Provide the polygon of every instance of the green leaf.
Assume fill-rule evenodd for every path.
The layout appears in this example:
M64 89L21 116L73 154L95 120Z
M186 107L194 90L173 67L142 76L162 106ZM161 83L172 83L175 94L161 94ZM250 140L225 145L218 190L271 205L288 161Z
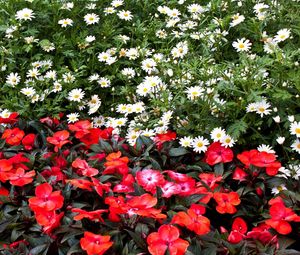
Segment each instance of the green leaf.
M41 253L42 252L47 248L49 247L49 244L44 244L37 246L34 248L30 250L30 254L33 255L40 255Z
M178 147L180 148L171 148L169 152L169 155L172 157L176 157L188 154L190 152L183 147Z
M139 247L145 250L147 249L147 246L144 240L137 234L136 233L129 230L124 230L129 233L129 234L133 239L137 245Z
M214 171L216 175L223 175L224 171L224 164L222 163L218 163L220 164L216 164L214 167Z
M229 134L230 135L235 139L239 138L241 134L245 133L247 131L248 125L245 121L241 119L242 120L237 120L232 124L229 126L227 130Z

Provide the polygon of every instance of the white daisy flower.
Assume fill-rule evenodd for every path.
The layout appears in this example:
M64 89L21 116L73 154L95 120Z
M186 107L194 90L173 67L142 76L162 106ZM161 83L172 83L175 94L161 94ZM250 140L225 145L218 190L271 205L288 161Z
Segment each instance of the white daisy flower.
M18 11L17 10L16 16L15 14L17 20L32 20L32 18L35 18L33 11L33 10L26 8L23 9Z
M272 194L276 195L285 190L287 190L287 189L284 184L281 184L281 185L274 187L273 186L271 193L272 191Z
M67 119L68 117L67 122L69 123L73 123L79 120L79 113L71 113L67 115Z
M149 74L155 70L157 69L155 68L157 65L157 64L154 59L150 58L143 60L142 63L142 69L148 73Z
M121 71L122 75L126 76L130 79L135 77L136 74L134 69L132 68L125 68Z
M298 139L297 138L291 146L292 150L293 150L299 153L300 155L300 140Z
M59 81L55 81L53 85L53 87L52 92L56 93L60 91L62 91L62 86L60 82Z
M44 77L48 79L56 80L56 78L57 74L55 70L51 70L47 71Z
M269 103L264 100L263 100L259 102L257 102L256 107L256 113L260 115L262 118L265 115L269 115L271 111L271 109L268 109L272 106Z
M11 113L8 109L4 109L0 114L0 117L5 118L10 118L8 117L12 114Z
M249 43L251 42L247 39L243 38L242 39L238 39L232 43L232 45L236 50L238 52L248 52L251 48L252 43Z
M111 86L111 81L108 79L104 77L100 77L98 81L97 82L102 88L106 88Z
M231 17L232 19L231 23L230 24L231 27L233 27L243 22L245 19L244 15L241 15L238 13L236 14Z
M31 78L37 78L40 74L38 69L36 68L34 68L30 70L29 69L26 75L26 77Z
M101 52L103 53L99 53L98 58L99 61L101 62L105 62L110 61L108 60L112 57L111 56L108 52Z
M115 7L108 7L104 9L104 11L105 15L112 14L116 12L117 11L113 8Z
M30 87L25 87L27 88L22 88L20 92L26 96L29 97L33 97L36 92L34 88Z
M290 126L290 133L293 135L297 135L295 136L300 137L300 122L297 122L295 121L291 123Z
M89 14L86 14L84 17L84 19L88 26L89 25L90 25L98 23L100 19L98 15L93 13Z
M192 144L193 149L194 151L199 153L204 152L206 152L207 148L207 145L209 145L209 141L202 136L197 136L199 137L194 138Z
M274 37L274 41L276 42L280 42L284 41L290 37L290 29L282 29L278 31L276 36Z
M85 94L85 92L80 88L78 89L74 89L70 91L68 95L68 99L69 101L80 102L83 98Z
M94 117L93 120L93 127L100 127L105 125L105 118L102 116L97 116L99 117Z
M123 5L124 3L124 1L122 0L113 0L111 4L112 6L116 8Z
M75 76L73 75L69 72L62 75L62 77L64 82L67 83L73 83L75 80Z
M271 153L275 154L275 152L271 146L263 144L262 144L258 146L257 149L258 151L263 152Z
M133 16L130 11L121 10L123 11L119 11L117 14L120 19L128 21L132 20Z
M58 24L62 26L60 27L64 27L71 26L73 25L73 20L68 18L67 19L63 19L58 21Z
M226 134L225 130L220 127L216 127L218 128L214 128L211 132L210 135L214 142L221 141Z
M186 136L182 138L180 138L179 143L182 147L191 147L193 142L193 139L191 137L187 136Z
M10 73L6 78L6 83L13 87L14 87L18 84L19 84L21 78L18 73Z
M255 13L257 14L264 13L269 7L269 5L262 3L257 3L253 8Z
M220 143L221 141L222 146L227 147L225 148L229 147L233 147L234 143L235 143L234 139L230 136L229 135L225 135L221 140Z
M182 42L179 42L171 51L171 55L172 53L173 58L183 58L188 52L188 46L186 41Z
M191 100L194 100L199 97L203 95L204 91L204 89L200 86L192 86L194 87L189 87L185 92L187 93L187 97Z

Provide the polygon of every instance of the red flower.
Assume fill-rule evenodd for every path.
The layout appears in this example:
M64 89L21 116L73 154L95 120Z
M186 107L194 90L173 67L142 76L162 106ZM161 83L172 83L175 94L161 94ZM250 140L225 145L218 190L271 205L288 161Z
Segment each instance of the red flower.
M144 190L145 190L154 194L156 193L156 188L162 185L165 181L164 177L160 171L148 169L146 170L138 171L136 174L136 179L138 184L144 188Z
M63 181L64 182L66 178L65 174L62 172L61 168L54 166L49 169L47 169L42 172L41 173L42 176L47 179L51 177L54 177L55 179L52 178L51 183L52 184L54 184L59 181Z
M159 227L158 232L154 232L147 236L148 249L151 255L164 255L167 250L168 250L169 254L172 255L184 255L189 245L189 242L178 237L180 236L179 231L175 226L169 225L163 225Z
M127 200L126 205L127 215L131 216L136 214L141 216L153 218L158 219L165 219L166 215L165 214L161 214L161 209L157 209L153 208L157 203L157 198L152 196L149 194L144 194L140 196L135 196Z
M216 192L213 196L218 205L217 204L216 209L219 213L223 214L226 213L233 214L238 210L234 207L238 205L239 205L241 201L237 192L233 192L227 193Z
M241 154L238 154L237 157L247 168L251 165L259 167L266 167L266 172L269 176L273 176L277 174L279 169L281 166L280 162L276 161L276 155L272 153L262 152L257 151L259 150L249 150L251 151L246 151Z
M234 220L232 227L232 230L229 235L228 237L228 241L231 243L235 244L240 242L240 241L244 239L245 235L245 234L247 231L247 225L245 221L242 218L238 217Z
M218 187L219 185L216 183L222 181L222 176L217 176L213 173L203 173L199 174L199 176L200 180L208 186L212 191Z
M80 244L82 249L86 251L88 255L101 255L105 253L113 244L114 243L110 241L110 236L107 236L97 235L87 231L85 232L84 233L84 237L80 239Z
M156 141L157 149L160 150L161 150L163 143L169 141L175 140L177 135L175 134L177 133L170 130L169 130L165 133L161 134L157 134L154 139L155 143Z
M86 161L79 158L76 158L75 161L72 162L72 167L77 168L79 173L79 174L90 177L93 176L97 175L100 172L95 168L90 167Z
M107 162L104 163L105 169L103 172L103 174L112 174L116 172L120 173L120 174L124 175L128 174L128 171L129 169L127 165L129 161L128 157L121 157L121 152L119 151L115 153L110 153L106 158Z
M123 176L122 181L113 188L113 192L126 193L132 192L134 191L134 187L133 185L135 182L135 180L131 173Z
M233 177L231 177L235 180L240 181L245 181L247 176L249 175L245 172L245 171L238 167L234 170L233 175Z
M103 209L103 210L87 211L77 208L72 208L71 211L75 213L79 213L75 216L74 215L74 220L78 221L84 218L86 218L93 221L100 222L104 222L103 218L102 218L101 214L108 211L108 210Z
M271 219L266 220L265 223L273 228L279 233L283 235L285 235L289 234L292 230L291 226L289 222L300 222L300 216L296 215L294 211L290 208L287 208L284 203L280 197L268 201L271 206L270 209L270 213Z
M34 134L29 134L25 136L22 141L22 144L26 150L31 150L33 147L36 135Z
M24 169L25 170L29 170L29 168L24 164L22 163L26 163L31 161L28 158L24 157L22 153L19 153L14 156L8 159L8 160L12 165L14 169L16 169L20 167Z
M0 117L0 123L5 124L13 124L19 120L17 118L19 114L17 112L13 112L13 114L12 112L8 118L6 118Z
M59 214L56 213L55 210L50 211L46 211L40 208L35 211L35 216L38 224L42 226L43 226L43 230L45 233L49 235L52 231L53 229L58 227L60 225L60 221L61 219L64 215L63 211Z
M55 133L54 133L52 137L47 137L47 141L52 144L55 145L54 151L57 152L58 152L58 149L62 148L62 146L68 143L70 143L72 142L66 139L68 139L70 135L68 131L64 130L60 131L59 131Z
M68 127L70 131L72 131L76 132L75 137L79 139L83 137L85 135L89 133L89 131L92 127L92 125L90 121L86 120L80 120L82 121L77 121L77 122L73 124L69 124Z
M98 194L98 195L102 197L104 192L106 193L110 191L111 189L110 190L111 183L104 183L106 184L101 183L98 179L91 177L93 185L95 189Z
M15 173L10 173L9 176L9 180L12 185L17 186L23 186L32 182L33 180L33 178L36 174L34 170L33 170L29 172L25 173L25 170L22 168L18 168Z
M61 191L56 191L52 192L52 189L53 190L51 185L47 183L43 183L36 187L35 192L36 197L33 197L29 199L29 204L30 208L34 211L38 209L42 209L44 211L50 211L54 210L59 209L63 206L64 198L61 194Z
M109 128L102 130L98 128L93 128L89 130L89 132L80 138L80 141L84 143L88 148L93 144L97 144L99 143L99 139L108 139L110 138L112 134L113 128Z
M9 176L9 172L13 169L13 165L12 164L9 160L5 159L0 159L0 181L4 183L5 182L8 180Z
M205 213L205 207L199 205L193 204L190 209L187 210L187 213L183 212L178 212L173 218L171 222L173 224L177 224L181 226L184 226L198 235L204 235L210 232L210 220L206 217L201 215Z
M106 197L105 200L105 204L109 205L109 217L110 221L114 222L118 222L121 220L119 216L119 214L123 214L127 212L128 206L125 205L125 201L123 197L121 196L117 196L119 197Z
M160 188L161 188L163 195L162 193L162 197L168 198L179 193L181 191L181 187L177 183L171 182L166 181Z
M278 240L276 234L274 237L269 231L271 227L263 222L256 227L252 229L252 230L248 232L246 238L251 239L259 240L261 243L265 245L270 243L275 244L277 244Z
M230 162L233 160L234 154L233 156L233 152L230 148L226 148L223 146L218 142L213 142L208 148L205 154L206 162L207 163L210 165L214 165L218 163L225 163Z
M92 187L94 184L90 181L83 179L70 179L65 181L68 183L69 183L77 188L79 188L85 190L92 191Z
M6 140L6 143L13 146L20 145L21 142L25 134L23 130L18 129L20 128L15 128L13 129L6 129L3 133L1 138Z

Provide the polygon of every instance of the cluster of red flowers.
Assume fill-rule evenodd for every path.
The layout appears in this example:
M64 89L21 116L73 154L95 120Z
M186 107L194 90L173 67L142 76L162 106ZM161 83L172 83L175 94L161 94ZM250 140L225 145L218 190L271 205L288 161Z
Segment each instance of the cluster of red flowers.
M35 197L31 192L25 201L33 212L37 223L41 226L44 233L50 236L58 229L64 217L75 222L88 220L96 224L115 224L120 232L124 227L130 230L140 222L151 225L146 234L140 234L148 245L148 251L153 255L162 255L167 252L172 255L185 254L191 244L186 240L179 238L188 235L206 235L218 227L232 245L243 241L255 240L265 245L272 245L278 247L278 238L274 231L284 236L292 232L291 222L300 222L300 218L292 208L288 208L281 197L271 199L265 209L270 218L261 218L257 221L249 219L239 210L243 205L243 190L234 188L238 184L244 183L253 188L259 196L255 180L260 176L264 178L276 175L281 165L274 154L255 150L245 151L235 157L232 149L223 147L219 142L212 143L203 157L195 160L211 168L223 167L221 172L206 170L197 171L189 172L178 171L174 168L154 169L141 161L148 161L149 151L146 157L140 156L146 145L131 158L131 150L136 151L137 147L131 148L118 136L114 137L114 147L110 146L113 128L93 128L91 122L87 120L79 121L62 130L57 130L46 137L47 149L40 151L41 158L36 159L42 163L36 167L31 161L30 152L36 148L38 134L30 133L25 136L25 131L17 127L17 115L0 121L12 126L5 129L1 137L7 146L19 146L21 151L14 154L0 152L0 181L4 186L0 186L0 195L9 197L10 192L9 187L17 186L22 187L31 183L35 185ZM92 231L88 229L83 231L84 236L78 241L83 249L90 255L101 255L112 248L116 240L104 231ZM164 154L164 143L173 142L177 134L168 130L167 134L157 135L154 139L156 154ZM217 224L208 216L213 213L221 217L225 214L231 214L234 218L230 233L225 229L230 227ZM90 201L71 201L64 197L64 191L59 189L66 186L80 199L90 195L98 202L92 207ZM56 129L60 123L58 119L46 118L40 121ZM193 201L177 207L169 204L172 201L187 201L192 197ZM225 163L233 164L232 172L223 173ZM178 169L185 169L185 163L176 162ZM19 239L13 247L28 242ZM107 150L101 147L101 142L106 144ZM34 177L37 175L41 177L37 183ZM224 183L229 179L234 185Z

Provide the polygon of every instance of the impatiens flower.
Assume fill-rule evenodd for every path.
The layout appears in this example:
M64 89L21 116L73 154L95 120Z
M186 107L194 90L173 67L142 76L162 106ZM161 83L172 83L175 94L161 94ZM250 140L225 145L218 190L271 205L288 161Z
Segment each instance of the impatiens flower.
M2 186L0 188L0 196L3 196L8 197L9 195L9 191L5 188ZM0 198L0 205L4 203L3 202Z
M187 210L187 214L186 212L178 212L173 218L171 222L173 224L177 224L181 226L184 226L198 235L204 235L210 232L210 220L206 217L201 215L205 213L205 207L199 205L193 204L190 209Z
M115 153L110 153L106 158L107 162L104 163L105 169L103 172L103 174L111 174L117 172L123 175L128 173L128 169L129 169L127 165L129 161L128 157L121 157L121 152L119 151Z
M154 139L154 140L156 143L158 150L161 150L162 148L163 143L169 141L175 140L177 135L175 134L177 133L170 130L169 129L166 133L158 134L156 136Z
M6 143L10 145L15 146L20 144L22 140L25 135L24 131L18 128L15 128L11 129L6 129L3 133L1 138L4 139L5 139Z
M107 236L97 235L87 231L84 232L84 237L80 239L80 244L82 249L86 251L88 255L103 255L113 244L114 243L110 241L110 236Z
M135 179L132 174L128 174L123 176L122 181L113 188L113 192L122 193L127 193L134 192L134 187Z
M165 182L164 177L161 172L156 170L146 169L147 170L138 171L136 174L137 183L141 186L147 191L153 194L156 193L156 188L160 186Z
M55 210L49 211L45 211L39 208L35 212L35 216L36 220L39 225L43 226L43 231L47 234L49 235L52 231L52 230L56 228L60 225L60 221L64 215L64 212L57 214Z
M154 232L147 236L148 250L151 255L164 255L166 251L168 251L170 255L184 255L189 245L189 242L179 238L180 234L178 229L174 226L170 225L163 225L159 227L158 232Z
M84 176L88 176L89 177L97 175L99 171L98 170L98 169L90 167L86 161L79 158L76 158L72 163L72 167L77 168L77 172L82 175Z
M92 191L92 188L94 184L90 181L83 179L69 179L65 181L68 183L69 183L77 188L79 188L85 190Z
M247 231L247 225L245 221L242 218L238 217L236 218L235 218L233 223L232 226L232 230L229 235L228 237L228 241L231 243L235 244L238 243L245 238L245 235Z
M212 191L218 187L219 186L218 182L221 182L223 178L221 177L223 176L217 176L213 173L202 173L198 175L200 176L199 177L201 181L201 182L205 183Z
M29 134L25 136L22 140L22 144L26 150L32 150L36 136L35 134Z
M68 127L70 131L76 132L75 135L75 137L79 139L83 137L85 135L89 133L89 131L92 127L92 125L90 121L86 120L80 120L73 124L69 124Z
M9 179L9 175L11 170L13 169L13 165L12 164L9 160L5 159L0 159L0 181L4 183L5 182Z
M277 235L271 235L273 234L269 231L271 228L270 226L264 223L262 223L255 227L250 231L247 234L246 238L248 239L252 239L260 241L261 243L265 245L268 244L274 244L276 245L278 241Z
M266 220L265 223L273 228L279 233L283 235L287 235L288 234L292 231L292 228L289 222L300 222L300 216L296 215L294 211L290 208L286 207L283 201L280 197L277 197L277 198L270 200L269 203L271 205L270 210L270 214L271 218Z
M109 210L103 209L92 211L86 211L79 208L72 208L71 211L75 213L79 213L77 215L73 217L75 221L82 220L84 218L86 218L93 221L98 222L104 222L104 221L101 214L106 212Z
M206 162L210 165L214 165L220 163L225 163L230 162L233 160L234 154L233 156L233 152L230 148L226 148L223 146L218 142L213 142L208 148L205 154L206 160Z
M52 189L53 190L51 185L47 183L43 183L36 187L35 192L36 197L29 198L29 204L30 208L34 211L40 209L44 211L50 211L59 209L63 206L64 198L61 194L61 191L56 191L52 192Z
M240 181L245 181L247 176L249 175L245 172L245 171L238 167L234 170L232 178L235 180Z
M213 197L217 203L216 209L219 213L223 214L225 213L234 214L237 210L235 206L239 205L241 201L237 192L221 193L223 192L218 192L214 193Z
M64 130L61 131L57 131L59 132L54 133L52 137L47 137L47 141L52 144L55 145L54 151L57 152L58 152L58 149L61 149L63 145L67 144L72 142L66 139L68 139L70 135L68 131Z
M137 214L136 215L157 219L165 219L166 215L165 214L161 214L161 209L157 209L153 208L157 203L157 198L152 196L151 195L146 193L140 196L134 196L127 200L126 204L127 208L127 214L130 216Z
M35 176L35 174L36 174L34 170L25 173L25 170L22 168L18 168L15 173L10 173L9 176L9 180L11 184L15 186L19 186L21 187L32 182L33 180L33 178L31 178Z
M101 183L98 179L92 177L91 179L92 179L93 186L96 191L101 198L105 192L106 193L110 191L111 182L110 184L109 182L104 184L105 183Z

